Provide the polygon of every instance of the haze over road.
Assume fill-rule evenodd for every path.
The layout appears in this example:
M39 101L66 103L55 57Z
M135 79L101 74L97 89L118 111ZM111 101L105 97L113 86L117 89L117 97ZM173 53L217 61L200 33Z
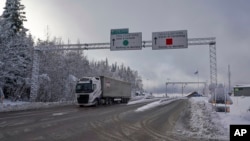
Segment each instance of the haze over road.
M127 141L132 140L136 141L145 140L191 140L183 137L174 130L175 124L179 116L187 106L188 102L187 100L178 100L166 105L142 112L135 112L135 110L145 104L127 105L102 106L98 107L89 107L79 108L76 106L66 106L47 109L34 110L18 112L1 113L0 118L0 141L10 141L17 140L22 141L49 140L69 140L80 141L84 140L88 141L109 140L118 140Z

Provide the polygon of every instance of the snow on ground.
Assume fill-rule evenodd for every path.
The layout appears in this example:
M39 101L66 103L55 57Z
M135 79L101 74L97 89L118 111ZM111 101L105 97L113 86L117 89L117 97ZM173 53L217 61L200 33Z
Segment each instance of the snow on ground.
M138 108L134 111L139 112L141 112L152 108L168 104L172 102L173 101L177 100L177 98L163 98L159 100L148 104Z
M135 96L137 97L133 97L127 104L127 105L131 105L141 103L152 102L157 100L160 98L153 98L155 97L151 98L148 98L144 96Z
M233 105L226 105L230 107L230 112L227 113L223 112L215 112L214 106L208 102L209 97L193 97L189 99L190 104L188 108L189 115L188 119L189 125L183 125L186 129L176 131L190 137L210 139L229 140L229 129L230 125L235 124L246 124L250 125L250 97L231 97L233 101ZM137 112L144 111L158 106L165 105L177 99L184 98L182 94L168 95L168 98L164 98L164 94L157 96L162 98L141 107L135 110ZM146 99L142 98L129 104L146 102L151 99Z
M223 123L224 128L226 128L229 133L229 125L236 124L246 124L250 125L250 110L249 112L250 106L250 97L231 97L233 101L233 105L230 106L230 112L228 113L218 113L222 123Z
M149 109L153 109L152 108L168 104L172 102L173 101L177 100L181 98L185 98L186 95L184 94L169 94L167 98L165 94L153 94L153 97L150 97L150 98L146 96L147 97L141 97L140 99L135 97L136 100L132 100L132 101L128 103L128 105L140 103L142 103L154 101L154 102L148 104L138 108L134 111L139 112L145 111Z
M225 131L227 130L222 126L222 123L217 112L214 111L211 104L207 102L209 101L207 97L194 97L189 99L190 103L188 111L189 113L189 121L188 125L184 125L187 129L188 130L183 130L181 131L184 135L196 138L212 139L227 140L229 139L229 133Z
M206 138L228 140L229 138L229 126L233 124L246 124L250 125L250 110L249 112L250 104L250 97L231 97L233 101L233 105L230 105L230 113L220 112L215 112L212 105L208 101L209 97L194 97L189 99L190 103L189 107L188 107L190 115L189 116L189 130L177 131L188 136L195 137L201 137ZM40 102L22 102L20 101L14 102L5 99L3 103L0 103L0 112L13 111L32 109L47 108L56 106L71 105L75 102L46 102L48 103ZM136 112L144 111L155 107L167 104L173 101L178 99L183 98L184 95L178 94L180 95L168 95L169 97L167 98L163 96L161 98L153 97L142 96L134 97L129 101L128 105L140 103L152 102L137 109L136 108Z
M152 108L168 104L173 101L177 100L181 98L185 98L185 95L179 94L174 94L168 95L168 96L167 98L165 94L152 94L154 95L150 97L148 96L136 96L132 98L128 104L128 105L142 103L151 102L153 103L150 103L141 107L138 108L134 111L138 112L145 111L149 109L153 109Z
M18 101L14 102L10 100L6 99L5 99L3 103L0 103L0 112L15 111L25 110L34 109L46 108L58 106L71 105L75 102L26 102Z
M167 94L167 98L168 97L174 98L173 97L175 98L178 97L184 97L188 95L189 94L183 93L184 94L176 93L170 93L172 94ZM166 97L166 94L164 93L161 93L157 94L153 94L154 98L155 97L163 98Z
M0 112L14 111L25 110L33 109L46 108L53 107L57 106L70 105L74 104L76 102L68 102L62 101L64 102L30 102L16 101L14 102L10 100L6 99L5 98L3 103L0 103ZM152 95L143 95L141 96L136 96L131 99L128 104L128 105L142 103L148 102L152 102L158 100L159 100L159 98L151 96Z
M15 111L25 110L34 109L46 108L58 106L71 105L76 103L74 102L64 102L66 101L60 102L28 102L16 101L14 102L10 100L6 99L5 98L3 103L0 103L0 112ZM155 98L151 96L147 95L145 96L138 96L134 97L129 101L128 105L142 103L155 101L159 99L160 98Z
M194 132L185 133L192 135L192 136L197 135L209 138L229 139L229 134L230 130L229 129L230 125L235 124L246 124L250 125L250 111L248 110L250 106L250 97L231 97L233 101L233 104L229 106L231 111L227 113L223 112L215 112L214 108L213 107L209 102L208 104L208 98L206 97L194 97L190 99L191 105L191 118L190 122L191 128ZM219 105L222 106L224 105Z

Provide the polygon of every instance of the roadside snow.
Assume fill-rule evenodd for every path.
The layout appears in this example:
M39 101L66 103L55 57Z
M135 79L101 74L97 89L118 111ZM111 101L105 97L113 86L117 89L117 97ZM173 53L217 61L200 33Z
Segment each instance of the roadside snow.
M195 138L212 139L227 140L229 136L229 133L225 132L226 130L222 125L221 121L218 114L213 110L212 105L208 102L208 98L206 97L194 97L189 99L190 103L188 114L189 114L188 120L189 119L188 125L183 125L188 129L180 131L184 134L184 135Z
M224 128L226 128L229 133L229 126L235 124L245 124L250 125L250 110L249 112L250 104L250 97L231 97L233 101L233 105L230 106L230 112L228 113L218 113L219 117L220 117L221 121L223 124Z
M235 124L246 124L250 125L250 97L231 97L233 101L233 105L226 105L230 107L230 113L220 112L215 112L215 111L211 103L208 102L209 97L194 97L189 99L189 106L187 107L188 111L187 110L188 115L186 115L187 125L182 125L176 129L177 132L189 137L201 139L210 139L225 140L229 140L229 129L230 125ZM137 112L141 112L158 106L165 105L171 102L180 98L183 98L182 95L176 95L171 98L162 98L158 100L143 106L135 110ZM129 104L133 104L137 103L148 102L148 100L154 100L152 99L143 99L130 102Z
M233 104L228 107L230 107L230 111L229 113L221 112L215 112L210 103L208 103L208 98L206 97L194 97L190 99L191 108L190 111L190 131L184 131L183 134L186 134L193 137L193 136L200 137L217 139L224 140L229 140L229 132L230 125L235 124L246 124L250 125L250 113L248 110L250 106L250 97L231 97L233 101Z
M134 111L139 112L141 112L152 108L160 106L165 105L172 102L173 101L177 100L177 98L163 98L159 100L148 104L138 108Z
M46 108L58 106L71 105L75 103L73 102L46 102L48 103L42 102L25 102L19 101L13 102L9 100L5 99L3 103L1 104L0 102L0 112L15 111L25 110L34 109Z
M128 105L130 105L142 103L150 102L155 101L160 99L158 98L153 98L155 97L149 98L146 96L136 96L132 98L131 99L127 104Z

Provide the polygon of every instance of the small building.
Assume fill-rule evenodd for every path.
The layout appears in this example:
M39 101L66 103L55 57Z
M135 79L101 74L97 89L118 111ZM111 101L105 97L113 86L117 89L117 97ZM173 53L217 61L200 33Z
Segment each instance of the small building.
M233 90L234 92L234 96L250 96L250 85L236 85Z

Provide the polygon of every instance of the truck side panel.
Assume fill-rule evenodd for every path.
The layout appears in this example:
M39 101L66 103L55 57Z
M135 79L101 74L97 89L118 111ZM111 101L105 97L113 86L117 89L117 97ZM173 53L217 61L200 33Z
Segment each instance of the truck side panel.
M131 94L131 84L127 82L117 80L103 76L99 77L101 78L101 82L103 94L102 96L105 97L117 97L130 98Z

